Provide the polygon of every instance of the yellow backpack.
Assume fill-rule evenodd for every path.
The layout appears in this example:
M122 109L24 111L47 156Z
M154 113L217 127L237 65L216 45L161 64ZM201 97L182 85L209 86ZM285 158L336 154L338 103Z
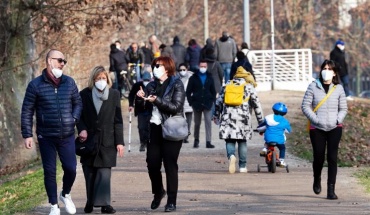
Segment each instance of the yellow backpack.
M246 83L240 84L242 85L237 85L232 81L230 81L225 87L224 103L227 105L232 106L238 106L249 100L249 97L243 99L244 95L244 90Z

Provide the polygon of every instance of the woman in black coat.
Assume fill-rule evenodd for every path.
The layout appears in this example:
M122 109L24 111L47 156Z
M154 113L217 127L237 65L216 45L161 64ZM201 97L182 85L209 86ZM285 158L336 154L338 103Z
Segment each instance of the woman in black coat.
M116 166L117 151L122 158L124 150L123 127L123 123L121 110L120 95L118 91L111 88L112 82L103 66L97 66L92 71L89 80L88 88L83 89L80 93L83 104L83 109L79 123L77 125L80 141L89 144L94 144L94 150L92 154L82 156L80 161L82 165L86 184L87 203L84 209L85 213L91 213L94 207L101 207L101 212L111 214L116 212L110 204L111 200L110 184L111 178L111 168Z
M145 91L141 90L138 91L137 96L141 97L153 104L152 116L150 120L150 141L147 146L147 167L152 186L152 193L154 194L154 198L151 204L151 209L155 209L158 208L162 199L166 194L166 192L163 186L161 171L162 161L165 169L167 182L167 194L168 196L165 208L165 212L171 212L176 210L176 205L178 186L178 166L177 162L181 147L182 147L182 140L178 141L172 141L164 139L162 135L162 128L161 124L169 117L175 115L183 115L183 109L185 98L185 93L183 84L179 76L175 76L175 62L169 57L159 57L154 60L152 65L154 65L153 72L155 79L146 86Z

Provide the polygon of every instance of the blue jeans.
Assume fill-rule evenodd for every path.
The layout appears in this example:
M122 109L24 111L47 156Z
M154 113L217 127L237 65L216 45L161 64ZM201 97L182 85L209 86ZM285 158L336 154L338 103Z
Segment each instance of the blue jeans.
M222 67L222 68L224 71L224 79L225 83L230 80L230 75L231 67L232 63L220 63Z
M113 89L117 89L118 91L118 80L117 73L115 72L110 72L109 74L115 77L114 78L112 81L112 87Z
M246 140L234 139L225 139L226 145L226 150L228 159L230 159L231 154L232 155L235 155L235 147L236 143L238 143L238 147L239 163L239 168L245 168L247 163L247 145Z
M285 144L277 144L276 146L279 150L279 157L280 159L284 159L285 157L285 151L286 149Z
M69 194L76 177L76 170L77 162L75 152L75 139L74 135L70 135L72 136L62 139L51 137L38 137L40 151L44 172L44 183L50 204L58 204L57 196L56 167L56 163L57 153L58 153L62 166L64 172L63 179L63 193Z
M141 81L141 66L136 66L135 70L136 74L136 80L137 82Z
M349 75L343 75L345 76L340 76L340 79L345 92L346 96L350 96L349 87Z

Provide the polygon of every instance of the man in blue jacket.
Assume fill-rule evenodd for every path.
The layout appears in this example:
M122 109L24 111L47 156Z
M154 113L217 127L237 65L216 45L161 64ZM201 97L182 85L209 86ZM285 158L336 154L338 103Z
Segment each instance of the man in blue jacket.
M57 186L56 179L56 158L58 153L64 173L63 178L63 187L61 192L59 198L65 205L66 211L70 214L76 214L76 208L71 197L70 192L76 176L76 168L77 164L75 152L75 124L79 120L82 108L82 102L75 82L71 77L64 75L62 70L67 62L64 57L63 53L57 50L50 50L46 56L46 61L47 67L43 70L41 75L30 82L27 87L22 107L21 120L21 129L26 149L31 149L33 145L33 131L32 133L34 111L36 114L36 132L40 150L44 172L44 182L49 201L51 205L50 215L60 215L60 210L58 204Z

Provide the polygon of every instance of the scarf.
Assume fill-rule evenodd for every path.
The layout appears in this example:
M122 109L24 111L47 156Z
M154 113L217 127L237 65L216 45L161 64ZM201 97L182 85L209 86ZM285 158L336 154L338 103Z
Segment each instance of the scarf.
M92 94L94 106L96 110L97 114L99 114L101 107L103 103L103 101L107 100L109 95L109 88L107 87L102 91L104 92L99 92L96 87L93 87L92 92Z
M254 79L251 73L246 71L242 66L239 66L237 69L236 73L234 77L235 78L244 78L246 82L252 84L255 88L257 85L257 84Z
M48 79L53 85L55 87L59 87L61 81L61 77L59 78L55 78L53 74L52 74L46 70L46 75Z

